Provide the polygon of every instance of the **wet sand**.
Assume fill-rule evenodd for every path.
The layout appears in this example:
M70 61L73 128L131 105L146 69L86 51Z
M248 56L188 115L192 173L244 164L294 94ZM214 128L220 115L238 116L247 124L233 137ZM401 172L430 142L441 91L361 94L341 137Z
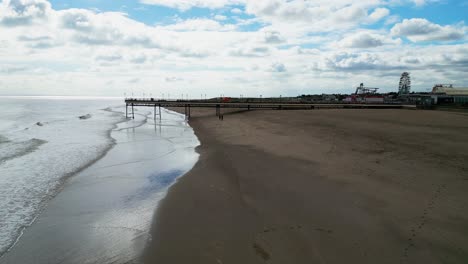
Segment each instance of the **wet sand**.
M214 116L214 109L193 109L190 123L202 144L197 151L202 155L194 168L174 185L160 205L152 229L152 242L145 248L144 263L409 263L468 263L468 115L459 113L407 110L323 110L301 111L250 111L224 115L223 122Z
M76 175L69 178L56 197L52 198L33 224L25 229L23 234L13 248L0 258L0 264L53 264L57 263L76 264L90 263L103 264L140 263L140 257L150 236L149 232L154 211L158 201L162 199L170 185L179 177L191 169L199 158L194 149L199 143L192 130L180 115L163 111L163 121L155 123L150 112L143 108L137 112L135 120L127 120L120 123L111 133L117 144L100 159Z

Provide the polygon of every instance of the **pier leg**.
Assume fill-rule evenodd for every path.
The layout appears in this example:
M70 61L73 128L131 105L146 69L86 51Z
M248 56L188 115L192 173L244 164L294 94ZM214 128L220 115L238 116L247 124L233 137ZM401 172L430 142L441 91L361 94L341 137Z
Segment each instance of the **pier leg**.
M159 105L159 112L160 120L162 120L162 114L161 109L161 105Z
M126 117L128 120L128 104L126 104Z
M188 106L188 116L189 120L191 116L191 108L189 104Z
M132 105L132 119L136 118L134 116L134 104L132 103L131 107Z
M154 107L154 120L156 120L156 112L157 114L156 110L157 112L156 106L155 104Z

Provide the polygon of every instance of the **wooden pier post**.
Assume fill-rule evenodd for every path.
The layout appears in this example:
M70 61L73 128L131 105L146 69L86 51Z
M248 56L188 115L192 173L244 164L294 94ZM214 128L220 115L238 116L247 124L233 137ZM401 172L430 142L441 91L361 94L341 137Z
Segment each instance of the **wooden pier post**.
M126 119L128 119L128 103L126 103Z
M135 119L134 114L134 104L133 103L131 104L132 108L132 119Z
M159 112L160 120L162 120L162 115L161 108L161 104L159 104Z

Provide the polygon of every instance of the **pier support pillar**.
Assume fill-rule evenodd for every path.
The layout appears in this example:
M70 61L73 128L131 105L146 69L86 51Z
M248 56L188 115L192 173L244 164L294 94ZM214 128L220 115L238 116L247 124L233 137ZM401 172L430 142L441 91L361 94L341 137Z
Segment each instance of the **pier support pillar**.
M161 121L162 119L162 114L161 110L161 106L159 103L159 115Z
M158 115L159 117L160 121L162 119L161 110L161 106L159 105L154 105L154 120L158 119L157 118Z
M126 117L128 120L128 104L126 104Z
M133 103L131 104L132 110L132 119L136 118L134 116L134 104Z

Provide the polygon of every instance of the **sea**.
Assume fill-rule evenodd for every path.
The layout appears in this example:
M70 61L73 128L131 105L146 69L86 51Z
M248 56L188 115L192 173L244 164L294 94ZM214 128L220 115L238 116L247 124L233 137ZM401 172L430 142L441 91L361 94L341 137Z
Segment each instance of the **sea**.
M161 117L154 118L153 108L136 108L135 119L126 119L125 114L125 104L122 98L56 97L0 97L0 263L106 263L131 262L142 249L121 253L134 245L128 244L137 237L148 239L152 219L158 203L176 180L193 167L199 157L195 150L200 143L183 115L164 109ZM24 260L24 256L39 252L37 256ZM59 259L59 256L68 255L70 259ZM47 253L52 247L58 253ZM70 244L68 236L72 236L75 240ZM111 243L111 248L105 248Z

